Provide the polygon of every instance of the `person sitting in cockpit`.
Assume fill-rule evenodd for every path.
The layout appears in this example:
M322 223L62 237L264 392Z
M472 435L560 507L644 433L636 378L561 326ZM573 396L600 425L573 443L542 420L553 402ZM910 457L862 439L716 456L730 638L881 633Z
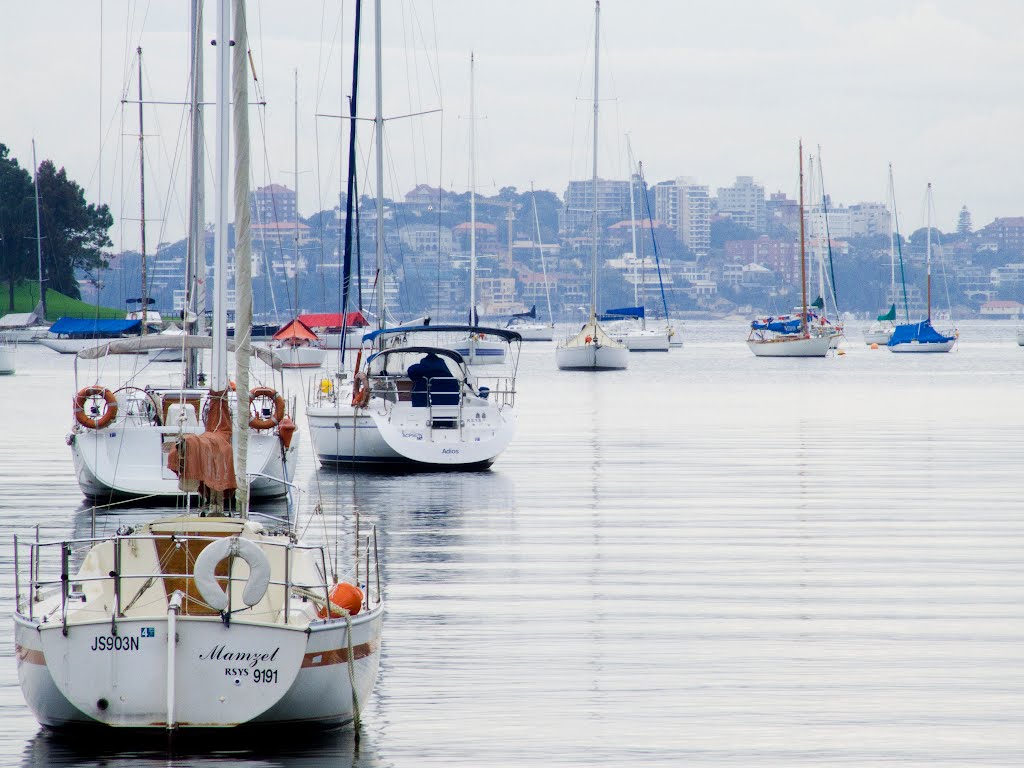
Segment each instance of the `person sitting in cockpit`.
M407 374L413 383L412 392L412 407L426 407L430 405L458 405L459 382L451 373L445 361L434 352L429 352L418 362L408 368Z

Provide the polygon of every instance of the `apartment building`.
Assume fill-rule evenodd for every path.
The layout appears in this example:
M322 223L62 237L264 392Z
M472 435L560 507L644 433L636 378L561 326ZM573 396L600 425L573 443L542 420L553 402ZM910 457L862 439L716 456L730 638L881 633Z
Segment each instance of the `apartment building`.
M719 215L727 216L734 221L759 233L765 233L767 229L765 190L763 185L757 184L752 176L737 176L734 184L729 187L719 187L717 191L717 211Z
M707 185L699 185L692 177L678 177L677 179L655 185L655 217L677 233L679 238L698 259L706 257L710 250L710 197Z

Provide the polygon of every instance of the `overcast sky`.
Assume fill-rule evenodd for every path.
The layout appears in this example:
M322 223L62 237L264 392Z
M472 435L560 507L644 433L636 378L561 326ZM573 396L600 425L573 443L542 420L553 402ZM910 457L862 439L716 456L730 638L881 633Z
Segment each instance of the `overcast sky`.
M961 204L970 207L977 227L997 216L1024 215L1024 199L1018 192L1024 162L1022 92L1024 4L1016 0L860 0L856 2L785 0L605 0L602 5L600 175L626 178L625 132L649 182L689 175L714 189L751 174L770 191L796 194L797 138L813 153L821 145L826 190L835 202L885 201L887 162L893 162L901 224L907 232L924 224L924 184L933 181L938 226L952 230ZM564 190L567 179L588 177L589 171L594 4L588 0L385 0L384 37L385 111L389 116L440 108L442 113L389 122L386 194L398 197L418 182L464 190L468 183L469 52L477 59L478 192L491 195L504 185ZM25 167L31 166L31 139L35 135L41 157L51 158L115 211L115 241L137 248L137 138L136 105L120 106L125 87L135 99L134 48L143 46L145 98L173 101L186 98L188 14L185 0L128 3L120 0L51 0L7 5L0 33L0 60L5 82L0 138ZM314 115L339 112L350 82L353 1L249 0L250 42L267 107L252 110L254 182L294 184L294 70L299 69L299 207L303 216L335 204L339 186L339 121ZM147 107L147 213L153 220L147 241L177 239L185 230L182 107ZM360 113L373 115L372 2L365 2ZM213 47L207 46L207 98L212 98ZM215 2L209 1L204 38L212 39ZM361 155L371 154L369 126L362 125Z

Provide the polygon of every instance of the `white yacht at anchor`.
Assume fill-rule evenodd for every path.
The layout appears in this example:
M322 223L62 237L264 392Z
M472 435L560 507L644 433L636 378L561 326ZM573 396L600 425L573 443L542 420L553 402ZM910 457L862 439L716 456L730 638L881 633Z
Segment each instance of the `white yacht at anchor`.
M353 377L351 391L345 381L317 381L307 403L306 412L314 451L322 464L333 466L389 466L410 469L478 469L490 466L510 443L516 431L515 384L520 338L514 331L466 326L425 326L397 328L366 334L365 341L377 344L378 351L371 353ZM513 365L481 376L443 338L484 331L489 337L502 339L510 348L507 358ZM416 341L426 335L435 337L430 344Z

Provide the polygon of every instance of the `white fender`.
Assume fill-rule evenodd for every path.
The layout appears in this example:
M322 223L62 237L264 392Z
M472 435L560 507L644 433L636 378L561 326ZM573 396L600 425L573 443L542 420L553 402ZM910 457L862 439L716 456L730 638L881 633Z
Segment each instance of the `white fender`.
M252 541L235 536L218 539L207 545L196 559L194 570L194 578L197 589L205 602L214 610L223 611L228 607L228 597L215 576L215 569L222 560L230 555L241 557L248 564L250 572L242 597L246 605L251 607L260 601L267 591L270 579L270 564L262 549Z

